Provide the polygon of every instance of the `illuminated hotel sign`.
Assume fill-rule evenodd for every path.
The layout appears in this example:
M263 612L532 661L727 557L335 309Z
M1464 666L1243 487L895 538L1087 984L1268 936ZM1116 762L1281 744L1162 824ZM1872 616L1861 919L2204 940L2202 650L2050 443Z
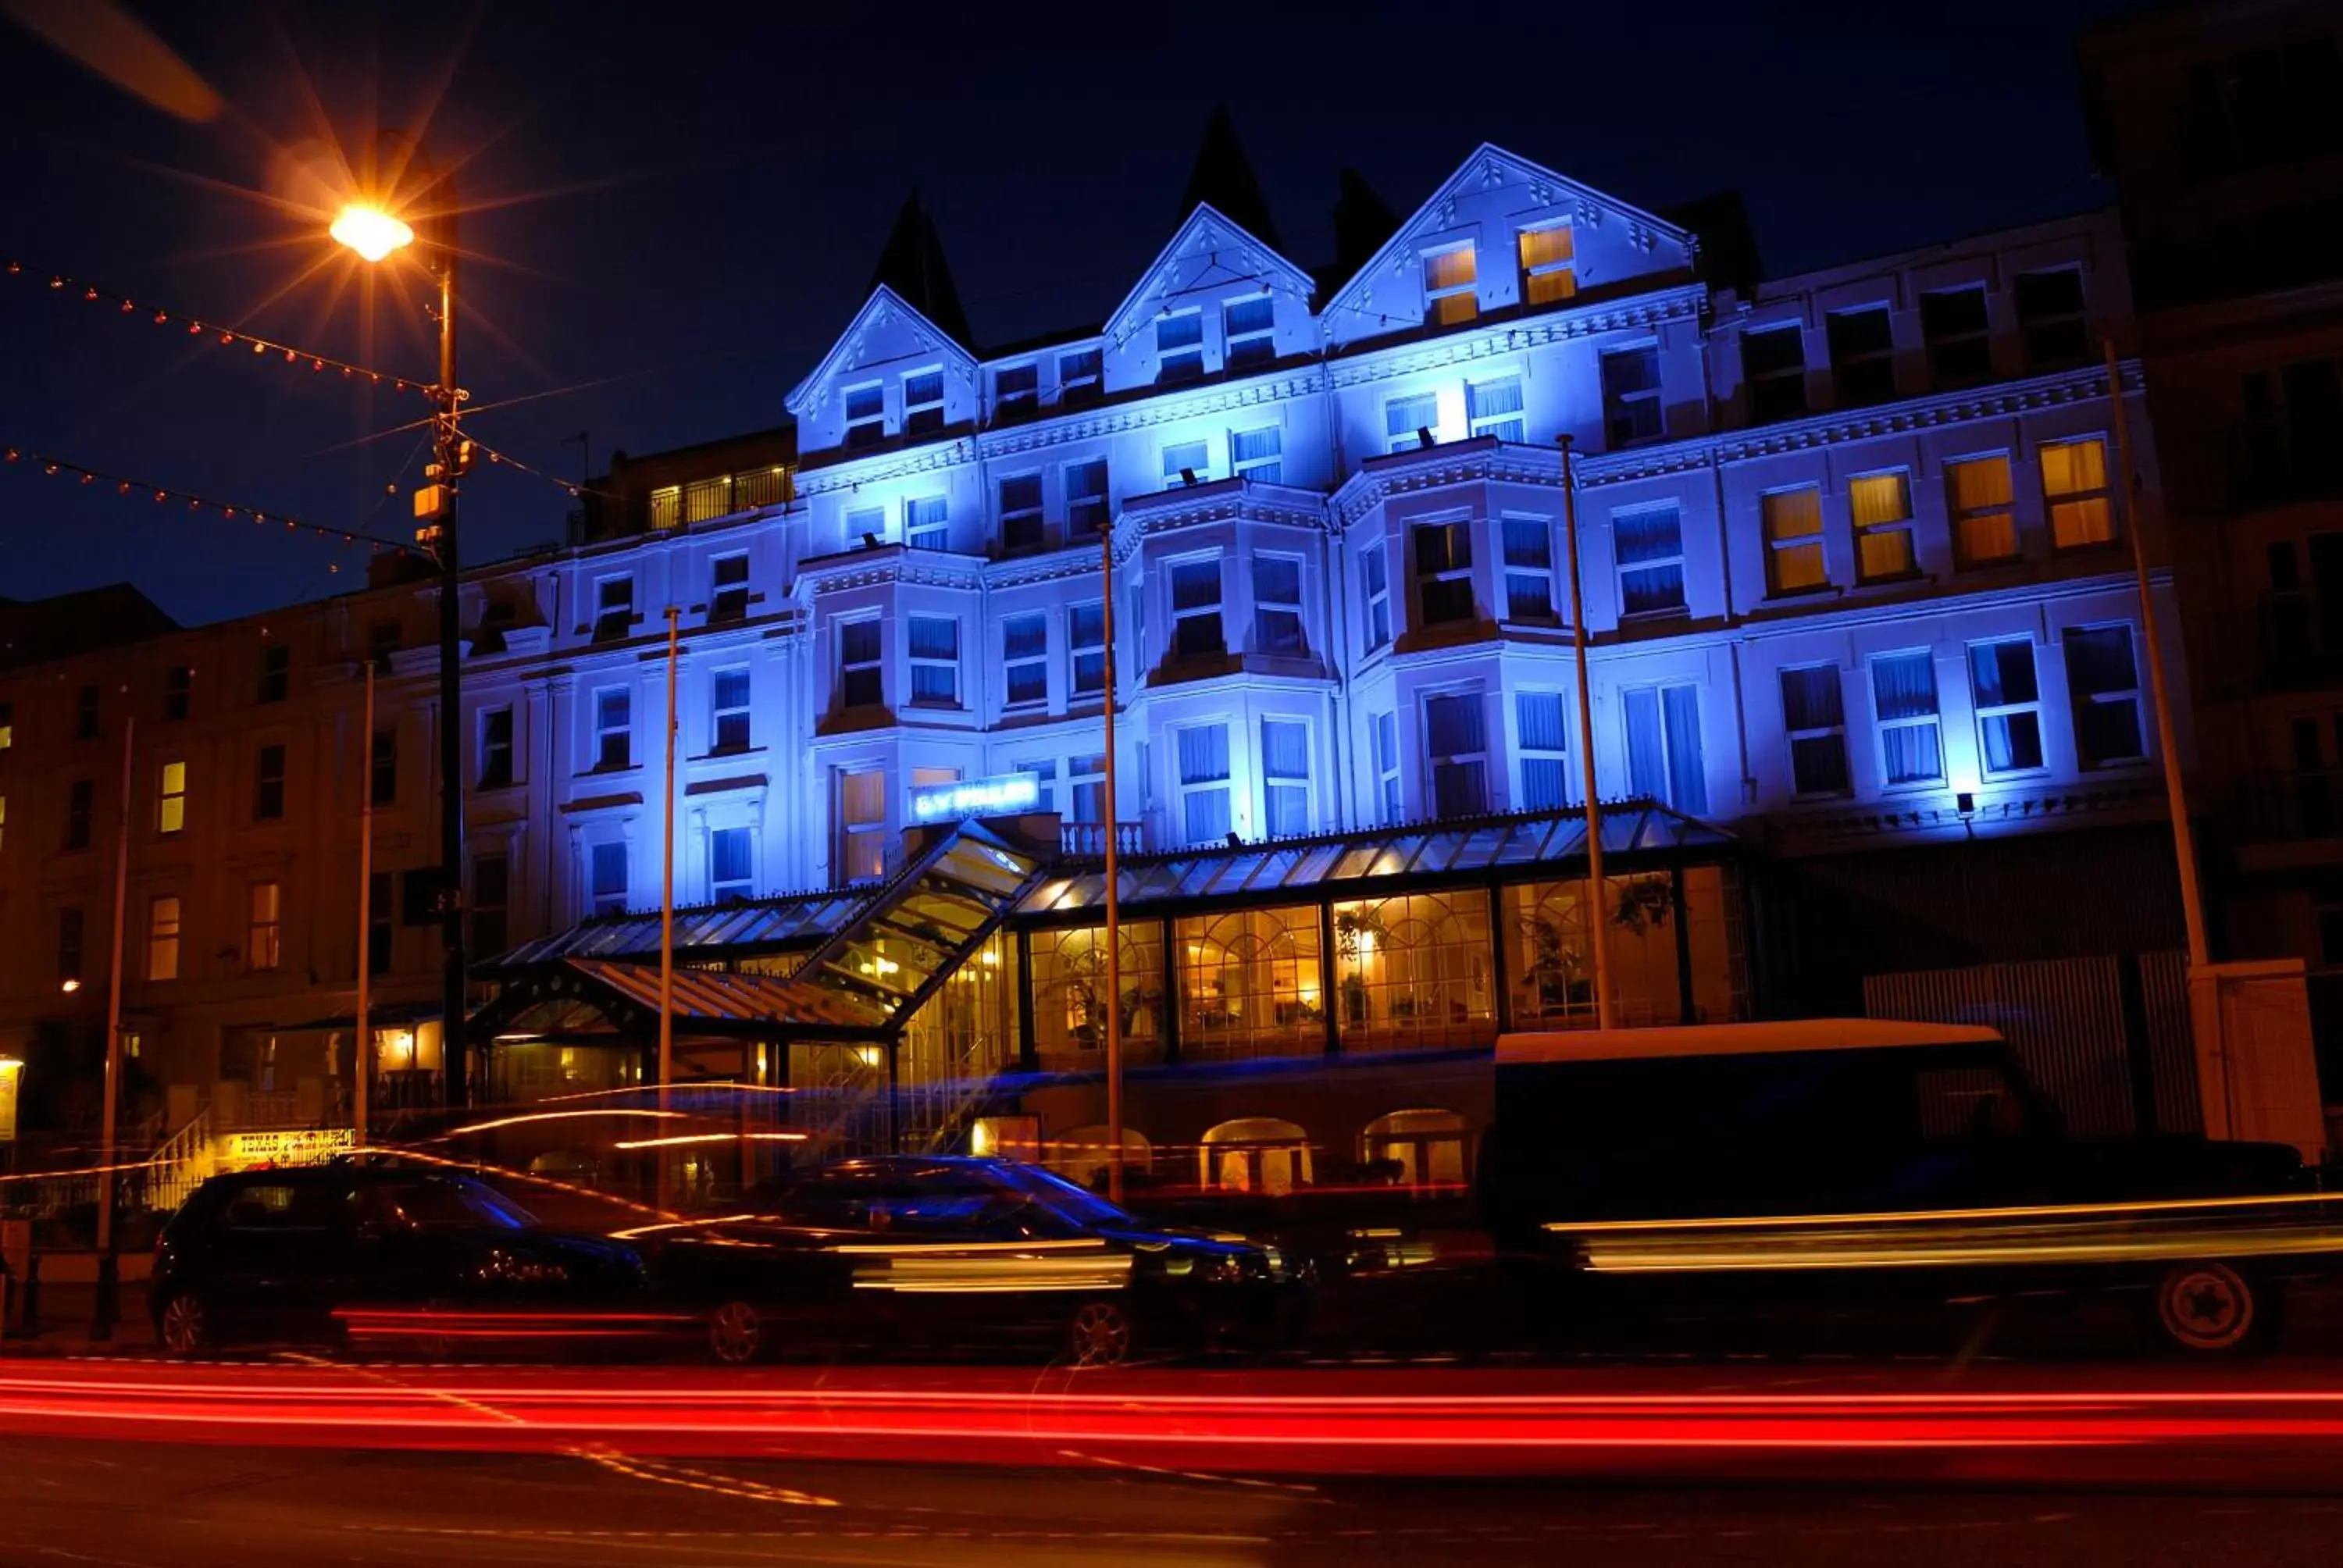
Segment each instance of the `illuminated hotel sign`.
M17 1135L19 1092L23 1063L17 1059L0 1057L0 1142L14 1141Z
M1040 785L1032 774L1016 773L999 777L930 786L913 790L910 799L911 817L920 823L961 820L975 817L1014 814L1040 808Z
M259 1164L292 1165L323 1162L336 1155L354 1151L357 1141L353 1128L309 1129L234 1133L222 1140L222 1162L230 1169Z

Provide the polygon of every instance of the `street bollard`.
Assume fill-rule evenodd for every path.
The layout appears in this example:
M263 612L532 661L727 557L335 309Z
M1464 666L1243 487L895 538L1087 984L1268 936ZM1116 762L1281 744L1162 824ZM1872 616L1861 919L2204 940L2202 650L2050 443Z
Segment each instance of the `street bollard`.
M112 1341L114 1326L118 1320L118 1257L110 1250L100 1254L97 1265L96 1286L89 1336L93 1342L106 1342Z

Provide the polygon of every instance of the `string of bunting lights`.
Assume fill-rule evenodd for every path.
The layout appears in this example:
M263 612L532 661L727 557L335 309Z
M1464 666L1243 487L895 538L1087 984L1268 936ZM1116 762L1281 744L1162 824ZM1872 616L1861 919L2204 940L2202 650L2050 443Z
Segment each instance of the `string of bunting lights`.
M10 446L0 449L0 458L9 465L25 465L50 477L71 476L83 487L112 486L116 495L126 498L149 498L156 504L183 502L190 512L218 515L223 520L248 519L257 526L281 525L287 531L337 540L346 545L364 545L376 553L385 550L427 559L426 552L398 541L342 528L311 523L281 513L270 512L102 471L51 456ZM328 571L339 572L338 563L329 563Z
M60 273L45 274L17 259L5 259L5 276L36 280L45 276L48 290L62 297L73 297L92 304L115 306L118 316L150 315L153 325L163 327L180 323L189 336L212 335L224 347L246 347L256 356L279 355L284 364L307 367L316 375L335 370L345 380L363 379L401 393L413 392L428 398L437 398L441 389L433 382L415 381L191 317L179 317L162 307L140 304L121 294ZM458 388L458 401L467 400L468 394Z
M468 443L492 465L507 467L558 487L572 498L578 498L591 487L553 476L468 437ZM610 493L595 489L591 493L611 498Z

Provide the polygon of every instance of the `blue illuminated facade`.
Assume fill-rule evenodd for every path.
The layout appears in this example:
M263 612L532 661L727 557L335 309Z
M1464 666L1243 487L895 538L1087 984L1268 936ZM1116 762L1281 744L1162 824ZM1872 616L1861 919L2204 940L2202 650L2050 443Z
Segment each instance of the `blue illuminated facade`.
M1328 289L1207 204L1187 218L1098 332L986 358L882 284L787 398L799 453L789 493L749 508L669 497L650 512L661 528L479 578L471 592L525 599L505 620L546 623L467 677L536 766L475 808L475 845L503 832L551 924L656 896L662 606L678 604L684 638L678 899L690 903L866 879L890 864L920 790L1023 771L1070 822L1098 820L1109 592L1116 651L1121 817L1153 849L1574 803L1580 779L1559 437L1573 439L1599 789L1651 798L1795 852L2152 816L2157 761L2126 530L2160 530L2155 460L2127 364L2143 517L2121 494L2099 339L2126 335L2128 304L2112 216L2095 214L1795 278L1724 288L1704 280L1698 236L1496 147L1483 146L1353 276ZM1095 540L1112 527L1111 588Z

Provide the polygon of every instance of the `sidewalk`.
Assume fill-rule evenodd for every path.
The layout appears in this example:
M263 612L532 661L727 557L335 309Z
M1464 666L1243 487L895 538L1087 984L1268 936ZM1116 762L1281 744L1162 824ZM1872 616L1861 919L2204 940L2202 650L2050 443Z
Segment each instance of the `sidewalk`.
M0 1339L0 1357L96 1353L153 1353L158 1349L147 1309L146 1287L144 1280L123 1280L118 1290L118 1316L110 1342L93 1342L90 1330L97 1295L94 1278L52 1280L45 1270L37 1299L37 1322Z

